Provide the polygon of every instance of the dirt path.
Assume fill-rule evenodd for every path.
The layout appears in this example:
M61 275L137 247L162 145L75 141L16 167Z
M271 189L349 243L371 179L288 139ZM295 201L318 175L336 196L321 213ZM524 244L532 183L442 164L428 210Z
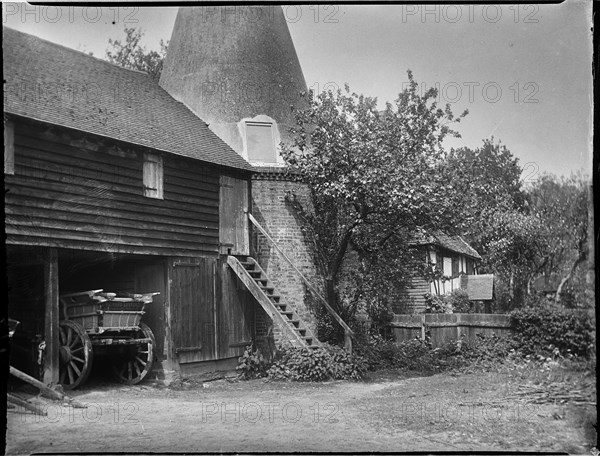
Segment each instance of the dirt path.
M591 407L527 406L517 403L494 402L505 395L504 385L495 376L488 374L474 374L458 377L443 375L411 379L389 378L367 383L337 382L314 384L265 382L261 380L231 383L223 380L176 389L149 385L126 387L112 384L92 384L72 395L90 406L86 409L74 409L43 401L47 406L48 416L40 418L20 410L8 410L7 454L28 454L32 452L144 452L252 452L333 451L518 450L568 451L572 453L588 453L595 442L591 424L596 422L595 410Z

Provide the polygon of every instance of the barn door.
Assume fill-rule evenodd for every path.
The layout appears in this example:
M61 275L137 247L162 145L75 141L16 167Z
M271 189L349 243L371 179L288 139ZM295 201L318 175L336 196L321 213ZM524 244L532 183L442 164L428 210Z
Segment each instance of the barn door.
M245 347L251 343L254 324L254 300L246 288L238 280L226 261L221 261L219 266L221 270L221 298L218 302L218 314L219 324L218 351L220 359L242 356Z
M220 208L219 219L220 241L220 253L225 254L229 253L239 255L249 255L248 216L247 218L248 206L248 181L243 179L238 179L231 177L222 175L220 181Z
M217 358L216 345L216 317L215 278L217 260L213 258L199 258L195 259L171 260L170 265L169 277L171 325L171 334L175 359L181 364L200 361L213 360Z

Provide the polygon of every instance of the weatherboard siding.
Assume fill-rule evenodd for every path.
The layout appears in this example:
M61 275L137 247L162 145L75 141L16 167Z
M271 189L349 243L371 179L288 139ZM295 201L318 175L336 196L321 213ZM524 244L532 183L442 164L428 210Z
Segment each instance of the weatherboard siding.
M35 124L15 122L14 146L15 150L15 175L5 175L5 186L8 191L5 195L7 243L128 253L179 256L217 255L219 242L219 168L206 166L193 160L164 154L164 200L144 197L142 175L144 150L137 150L89 136L85 137L75 132Z

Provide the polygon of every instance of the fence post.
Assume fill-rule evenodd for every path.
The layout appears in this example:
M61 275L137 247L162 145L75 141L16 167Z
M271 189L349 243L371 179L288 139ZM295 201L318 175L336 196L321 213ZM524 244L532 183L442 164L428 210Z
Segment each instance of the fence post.
M422 314L421 317L421 339L424 340L425 340L425 324L426 314Z

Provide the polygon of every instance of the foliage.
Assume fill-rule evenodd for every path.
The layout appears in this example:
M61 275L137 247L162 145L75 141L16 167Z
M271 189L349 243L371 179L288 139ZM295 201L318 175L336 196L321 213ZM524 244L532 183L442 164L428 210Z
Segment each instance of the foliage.
M428 293L424 295L425 299L425 313L468 313L472 312L471 303L468 298L468 294L465 290L457 289L446 295L435 295Z
M425 301L425 313L452 313L452 309L448 305L443 295L438 295L427 293L424 295Z
M238 358L238 365L235 369L239 372L238 376L246 380L248 379L257 378L266 376L266 372L268 367L268 364L258 349L253 349L253 344L246 347L243 355Z
M471 240L477 244L476 248L485 254L484 245L478 244L477 231L477 225L471 230L474 224L478 224L482 218L482 212L484 208L492 209L503 208L507 210L520 210L525 207L527 198L520 179L522 171L519 161L505 146L491 138L484 139L482 147L473 150L466 147L451 150L446 160L443 171L447 179L451 180L458 189L457 195L462 199L463 207L462 227L467 234L474 235Z
M448 180L453 182L459 191L448 196L460 198L461 204L455 204L461 211L457 226L473 246L484 258L479 271L495 273L497 283L508 293L498 297L500 301L496 307L504 309L518 308L522 305L524 296L533 292L531 283L541 275L560 274L563 278L562 290L576 275L576 268L587 260L588 215L590 202L588 180L581 175L561 178L548 174L541 175L532 184L523 185L520 179L522 171L518 161L507 148L491 139L484 141L483 147L473 150L465 148L451 150L441 171ZM558 293L557 300L563 299L563 293Z
M466 360L472 363L491 362L498 362L510 357L521 356L520 353L517 353L518 345L512 337L500 337L494 334L491 336L486 336L483 334L477 334L475 338L462 341L460 348L461 356Z
M514 338L520 350L527 354L538 354L551 353L556 349L563 356L569 353L575 356L586 357L591 355L594 350L594 326L586 312L562 308L545 301L539 300L528 306L510 313L514 330Z
M269 378L276 380L309 381L323 381L333 379L360 379L366 370L364 361L359 358L350 355L343 349L325 344L321 347L312 349L306 348L281 348L276 354L273 363L268 371Z
M471 303L469 299L467 291L462 289L456 289L446 296L446 301L449 307L452 309L453 313L471 313Z
M561 301L563 288L574 277L577 267L588 259L589 254L588 249L588 211L591 211L591 199L589 195L589 182L582 176L572 176L568 178L560 178L546 173L530 188L528 192L531 203L531 213L535 215L544 227L543 247L539 249L535 258L535 268L531 271L530 280L535 279L541 272L546 276L556 273L561 274L563 278L557 293L557 301Z
M371 371L392 367L399 365L398 350L395 340L389 338L385 338L378 334L374 334L366 332L357 332L354 341L354 349L358 356L365 360L367 369Z
M323 305L319 305L316 309L315 313L316 319L316 323L317 337L320 341L332 344L340 345L343 344L344 338L344 330L337 322L329 312ZM350 323L347 318L345 318L346 324Z
M154 80L159 80L162 71L164 59L167 51L168 43L160 39L160 51L148 50L143 46L140 43L144 35L144 31L138 29L125 27L125 41L109 39L109 49L106 50L106 59L110 62L126 68L142 71L150 75Z
M438 229L442 226L451 226L457 212L448 202L447 194L453 191L452 183L443 179L439 172L443 156L442 142L447 135L459 135L450 128L467 113L455 118L448 104L443 110L435 103L436 91L432 89L421 95L418 85L409 71L410 86L401 93L395 103L387 103L383 113L377 107L377 100L353 93L349 90L308 95L309 107L296 112L297 126L291 129L291 144L282 144L282 154L287 164L310 189L312 208L305 207L293 196L289 197L303 221L304 226L315 247L316 264L325 280L326 297L331 306L345 319L357 309L348 305L359 301L355 290L349 290L350 298L341 297L339 286L341 266L351 244L364 259L362 289L357 295L369 296L380 287L367 286L382 275L392 279L379 282L386 288L374 299L375 306L388 305L390 296L399 285L394 279L405 275L394 269L405 265L407 251L406 240L418 230Z

